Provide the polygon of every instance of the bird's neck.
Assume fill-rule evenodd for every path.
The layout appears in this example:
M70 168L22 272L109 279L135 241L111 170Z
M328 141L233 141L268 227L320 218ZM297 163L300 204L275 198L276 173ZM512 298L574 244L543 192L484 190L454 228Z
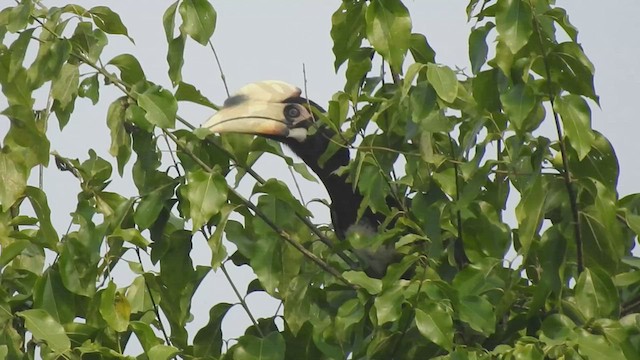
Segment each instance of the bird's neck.
M326 128L322 127L313 135L307 138L304 143L294 143L292 142L288 144L291 148L311 169L320 179L323 183L331 200L332 219L336 228L335 230L339 238L343 238L348 227L356 222L357 216L357 211L363 199L359 192L353 190L352 184L347 181L348 179L345 174L339 175L336 172L340 167L348 165L350 160L349 150L344 147L340 148L323 163L320 164L319 159L325 152L333 135L332 131Z

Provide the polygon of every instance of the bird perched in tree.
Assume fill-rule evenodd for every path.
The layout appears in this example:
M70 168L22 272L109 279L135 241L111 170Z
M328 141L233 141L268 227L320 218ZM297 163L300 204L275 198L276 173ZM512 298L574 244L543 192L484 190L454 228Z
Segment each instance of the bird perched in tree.
M338 239L343 240L355 231L361 236L373 236L385 217L367 208L362 215L358 220L358 210L364 198L347 180L347 175L335 173L339 168L349 164L350 156L348 148L342 146L322 164L318 161L327 148L335 132L324 124L317 122L312 107L324 112L317 104L302 97L300 89L287 83L279 81L263 81L249 84L241 88L237 93L226 100L222 108L202 125L215 133L244 133L257 135L273 139L285 144L311 168L324 184L331 200L331 218L334 230ZM370 276L381 277L385 273L387 265L398 255L392 247L383 246L375 251L361 250L355 252L363 263L365 270ZM314 126L315 132L308 131Z

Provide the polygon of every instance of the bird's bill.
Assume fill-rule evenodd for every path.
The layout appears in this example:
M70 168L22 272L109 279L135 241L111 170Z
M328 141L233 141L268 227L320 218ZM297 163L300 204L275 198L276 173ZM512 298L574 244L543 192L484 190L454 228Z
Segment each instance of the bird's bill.
M289 128L283 114L286 104L261 101L252 101L246 103L228 107L224 107L204 123L203 127L208 128L211 132L218 133L242 133L267 136L280 136L285 137L289 135Z

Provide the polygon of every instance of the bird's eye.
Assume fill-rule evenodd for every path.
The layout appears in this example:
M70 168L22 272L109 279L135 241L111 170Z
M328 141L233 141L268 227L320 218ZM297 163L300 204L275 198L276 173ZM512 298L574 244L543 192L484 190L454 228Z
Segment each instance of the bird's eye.
M288 105L284 110L285 115L287 118L294 119L300 116L301 114L300 110L294 105Z

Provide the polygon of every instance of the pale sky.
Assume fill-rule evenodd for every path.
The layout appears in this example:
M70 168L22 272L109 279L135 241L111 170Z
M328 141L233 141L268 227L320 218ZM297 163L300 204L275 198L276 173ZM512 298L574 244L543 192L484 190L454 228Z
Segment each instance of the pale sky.
M308 96L324 106L333 93L342 89L343 74L334 74L332 44L329 34L331 15L339 5L339 1L315 0L274 0L270 1L228 0L212 2L218 14L216 30L212 40L220 58L231 92L249 82L271 79L283 80L303 87L302 64L306 66ZM640 1L622 0L608 3L592 0L575 1L557 1L567 11L571 21L579 30L579 41L596 68L595 79L596 91L601 100L601 109L592 103L593 127L604 134L612 143L617 153L621 169L618 192L622 195L640 191L640 171L637 165L636 155L640 149L640 122L635 108L640 81L638 62L640 58L640 24L637 17L640 12ZM148 79L171 89L167 73L165 37L162 26L162 15L172 0L130 1L76 1L87 8L97 5L106 5L119 13L137 45L132 45L125 37L112 37L102 56L103 63L121 53L132 53L139 59ZM435 60L450 67L469 68L467 52L467 38L469 30L464 9L468 1L436 0L405 1L412 15L413 31L425 34L437 54ZM121 94L113 89L102 86L100 96L100 103L94 107L87 99L78 99L73 117L61 135L55 122L50 123L51 150L71 158L86 159L88 149L92 148L108 160L109 133L105 122L108 104ZM211 50L190 41L186 50L183 80L198 87L213 103L221 104L226 96ZM48 193L54 224L61 235L66 230L79 188L73 177L56 169L52 162L50 168L45 170L44 189ZM194 320L188 327L191 336L208 321L209 308L220 301L235 302L235 298L222 274L209 274L200 287L192 308ZM268 157L255 168L264 178L279 177L290 184L290 175L283 160ZM239 306L228 314L223 327L225 339L242 335L249 322ZM278 304L265 295L253 293L247 300L256 317L273 315ZM202 123L212 112L208 108L182 103L178 113L195 125ZM194 263L209 265L209 250L203 238L195 237ZM114 183L107 188L127 196L137 196L137 191L127 179L121 180L116 173ZM302 182L305 200L327 196L320 184ZM252 274L248 267L232 271L242 291ZM317 222L329 222L328 210L321 206L310 206ZM129 284L132 278L124 265L114 279L121 286ZM4 134L7 126L6 119L0 121L0 137ZM42 1L48 7L67 3L60 1ZM248 196L252 187L247 183L239 189ZM13 4L12 0L0 0L0 9ZM6 101L0 93L0 108L6 107ZM42 106L46 93L41 92L38 101ZM549 127L542 133L553 138ZM138 353L132 347L128 354ZM127 167L130 171L133 158Z

